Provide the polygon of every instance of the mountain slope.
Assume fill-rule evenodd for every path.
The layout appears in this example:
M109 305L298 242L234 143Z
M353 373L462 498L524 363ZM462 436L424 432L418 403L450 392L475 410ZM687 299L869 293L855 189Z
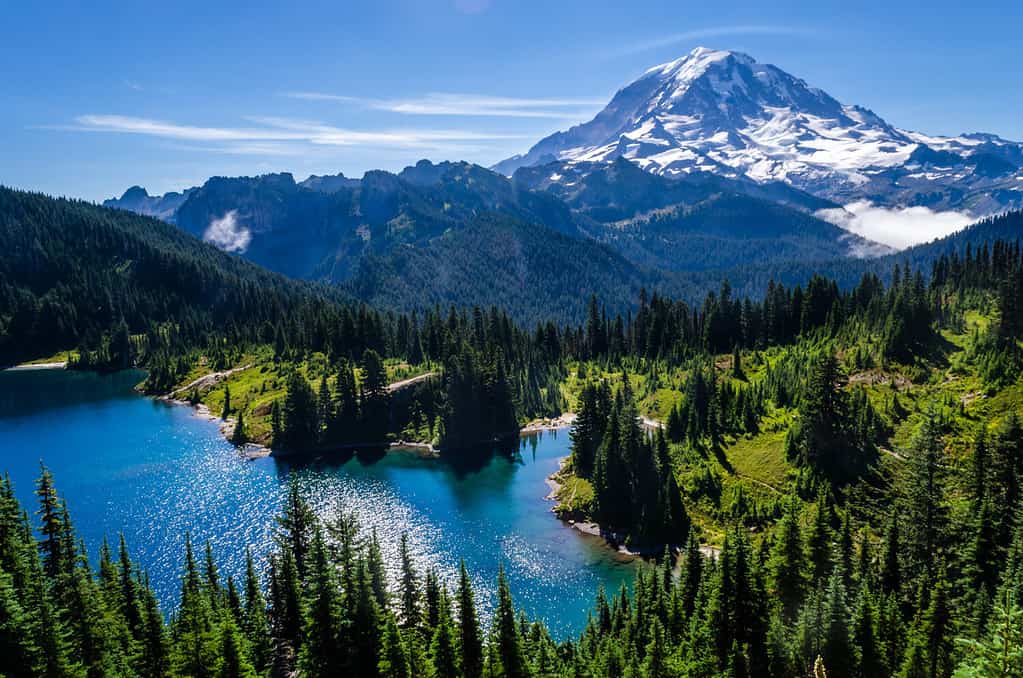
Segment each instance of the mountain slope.
M187 189L182 192L169 192L160 196L150 196L144 187L132 186L124 192L120 198L109 199L103 202L103 206L128 210L142 215L155 217L164 221L173 222L178 209L195 189L194 187Z
M596 294L615 312L632 308L642 288L674 288L667 276L635 266L611 248L588 239L575 238L552 231L540 225L489 212L478 217L466 228L449 231L422 246L400 245L387 254L366 257L343 289L371 304L406 311L453 304L461 307L473 305L502 307L521 322L531 324L551 319L581 321L589 295Z
M95 346L123 319L131 332L160 334L167 343L194 341L213 328L231 328L235 334L261 331L265 323L277 324L298 316L305 309L322 309L326 303L342 299L342 292L291 280L225 253L162 221L93 205L0 187L0 247L7 254L0 258L0 364L53 353L84 344Z
M794 259L813 260L886 254L890 250L806 213L833 204L780 183L757 184L698 173L671 179L646 172L628 160L618 158L608 163L556 163L518 170L513 177L515 183L550 192L562 199L575 212L588 235L615 248L635 263L660 270L695 271L727 268L750 262L775 262Z
M542 165L553 161L604 162L622 156L659 175L678 176L695 172L709 172L728 177L744 177L758 182L781 181L818 196L842 203L865 199L884 205L921 205L944 209L955 208L985 214L1023 205L1020 187L1023 145L991 135L969 134L956 137L936 137L897 129L868 109L842 104L824 92L772 65L762 64L742 53L697 48L685 57L652 68L616 94L606 108L588 122L542 139L525 154L500 162L493 168L509 175L522 166Z
M851 289L859 283L863 275L869 273L877 275L882 281L889 282L895 267L909 267L929 277L934 262L943 256L955 254L964 259L969 247L974 253L998 240L1020 244L1023 240L1023 211L1012 211L999 216L981 220L956 233L885 256L863 259L844 258L825 260L793 260L765 263L753 261L730 269L712 271L677 273L670 279L679 295L690 301L699 301L706 292L716 289L723 278L730 281L736 296L762 297L772 281L788 286L803 285L815 274L822 275L835 281L841 289Z
M333 177L312 177L298 184L289 173L237 178L215 177L191 191L167 220L227 251L239 253L258 264L296 278L314 278L337 282L348 279L364 255L385 254L397 245L421 244L452 229L464 228L479 212L492 211L518 219L541 222L556 231L581 237L569 209L552 196L524 190L498 174L468 163L443 163L435 165L425 161L396 175L380 171L367 172L361 180ZM149 204L123 198L105 204L135 211L146 211ZM130 190L126 198L135 197Z
M533 191L485 168L465 163L432 164L424 161L399 173L369 172L355 184L334 181L330 191L306 188L311 182L296 183L290 174L235 178L215 177L193 191L175 215L176 226L257 263L290 276L342 284L353 296L383 307L420 310L438 305L498 305L512 310L520 321L575 317L583 310L581 301L594 292L619 309L630 307L642 286L661 286L662 276L639 267L579 230L576 217L560 198L543 191Z
M491 214L512 223L540 225L548 234L608 244L637 266L665 271L689 271L730 267L751 259L774 262L784 258L824 259L884 251L879 246L812 216L808 213L837 205L778 182L761 184L700 173L673 180L647 173L627 160L610 163L574 163L522 169L512 180L470 163L420 163L397 174L375 171L356 181L342 177L313 177L298 184L289 173L237 178L214 177L193 191L173 215L173 222L193 234L262 265L293 277L342 282L367 273L363 259L408 258L410 248L431 248L434 240L450 233L475 228L481 215ZM467 258L493 251L491 244L469 235L476 248L448 252L451 258ZM605 254L574 242L571 249L596 267ZM433 298L443 284L425 279L424 295ZM459 263L467 271L474 265L467 260Z

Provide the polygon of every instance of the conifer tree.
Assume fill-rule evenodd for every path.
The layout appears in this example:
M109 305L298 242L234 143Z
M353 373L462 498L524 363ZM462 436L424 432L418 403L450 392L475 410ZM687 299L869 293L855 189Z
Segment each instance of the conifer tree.
M418 631L422 621L422 613L420 605L421 592L408 544L407 534L403 533L401 537L399 551L401 562L400 596L401 600L401 624L404 631Z
M408 678L412 675L410 669L403 639L393 615L389 614L386 617L381 646L380 659L378 665L379 674L380 678Z
M946 678L951 675L955 667L953 657L953 628L952 611L949 606L947 585L942 577L937 580L929 596L930 602L920 616L910 634L906 655L900 674L903 678L915 678L919 676L927 676L935 678Z
M893 512L891 516L882 547L880 581L881 589L884 593L901 596L903 580L900 559L901 544L900 525L897 513Z
M645 649L645 655L641 674L643 678L669 678L671 674L667 660L668 650L663 628L659 620L655 618L650 633L650 640Z
M732 361L732 377L741 380L745 380L745 374L742 367L740 350L738 344L736 344L733 350Z
M270 636L269 621L267 615L266 602L256 572L254 560L250 550L246 548L246 570L245 581L244 618L243 629L251 649L254 666L257 672L264 673L269 669L272 657L273 649Z
M484 658L482 641L479 624L476 615L474 594L464 561L460 565L458 594L459 606L459 631L458 636L460 652L460 666L465 677L482 674Z
M40 531L43 538L40 548L42 555L43 567L47 577L55 578L67 569L64 559L65 552L64 531L61 514L61 503L54 486L52 475L46 467L41 464L41 475L37 481L36 494L39 499L40 508L37 512L41 522Z
M447 594L443 593L440 600L438 620L431 641L429 654L430 658L429 673L429 678L457 678L461 675L458 668L458 656L455 633L451 616L450 605Z
M528 668L523 652L509 587L502 565L498 574L498 606L494 615L492 644L496 650L496 658L499 662L501 674L507 678L525 678L529 675Z
M172 626L173 646L172 662L176 672L183 675L198 676L210 676L218 655L219 638L215 634L210 604L200 571L193 552L190 536L186 535L185 550L185 569L182 581L181 600L180 608Z
M246 647L242 635L234 621L231 617L227 617L221 624L221 643L218 669L215 675L219 678L255 678L257 674L246 655Z
M367 349L363 355L362 364L362 404L361 411L364 434L369 441L385 441L388 428L389 397L387 390L387 378L382 359L374 349Z
M926 575L928 583L933 581L935 561L941 548L947 519L947 507L944 497L942 447L938 418L935 412L931 411L926 415L914 444L913 452L910 457L910 472L906 487L906 512L910 528L907 540L913 563Z
M282 514L275 520L279 529L275 537L277 542L284 547L284 552L292 556L300 579L306 576L306 559L312 540L315 521L315 516L311 508L302 496L298 482L293 477L289 484L283 508Z
M383 611L377 606L365 560L362 556L356 560L355 575L355 604L350 626L352 639L350 643L352 654L351 663L353 675L373 675L373 670L378 664L382 646ZM415 648L406 646L406 650L417 666L422 666L415 652ZM415 644L417 639L405 636L406 642Z
M304 598L295 559L290 549L282 548L279 557L272 561L271 580L271 618L274 637L286 641L296 650L300 648L302 637L302 627L305 616Z
M807 559L810 570L810 580L812 586L819 587L825 586L832 564L832 532L830 524L831 516L831 509L826 496L823 491L818 495L814 517L807 539Z
M831 668L832 675L838 678L842 676L853 676L857 665L857 654L849 624L850 613L847 603L843 572L835 570L829 578L825 604L823 640L821 654Z
M248 435L246 429L244 418L244 411L239 408L237 415L235 425L232 434L231 441L234 445L239 446L245 445L248 441Z
M299 662L303 671L310 675L328 675L333 671L340 671L344 669L346 659L341 652L344 641L343 621L341 617L341 605L337 595L339 590L335 577L333 564L329 562L321 529L315 528L310 554L309 571L309 599Z
M788 505L776 529L776 533L770 565L774 589L782 606L782 617L788 624L795 621L805 588L805 571L804 546L799 521L798 502L795 498L788 500Z
M857 670L855 674L863 678L881 678L885 675L882 652L877 635L877 628L872 594L865 583L861 587L856 603L852 621L852 632L854 645L858 654Z

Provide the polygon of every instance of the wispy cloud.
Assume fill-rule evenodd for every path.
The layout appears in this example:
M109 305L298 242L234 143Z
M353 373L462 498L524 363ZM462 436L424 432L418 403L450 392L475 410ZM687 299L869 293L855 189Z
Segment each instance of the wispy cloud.
M83 115L75 118L76 125L61 127L71 131L83 131L136 134L191 141L275 141L302 140L304 135L283 130L252 128L230 128L187 125L145 118L117 115Z
M171 150L210 153L215 154L247 156L254 156L295 157L309 154L309 147L303 143L268 141L263 142L231 142L223 144L202 144L170 142L163 147Z
M74 119L76 124L55 127L60 130L141 135L184 142L202 142L221 145L193 146L194 150L243 154L282 155L294 154L302 146L352 146L413 149L451 149L453 144L475 143L532 138L528 136L457 129L413 129L357 130L341 128L318 121L279 117L246 117L247 126L229 127L208 127L120 115L83 115Z
M526 98L454 93L430 93L421 97L401 99L382 99L348 96L321 92L300 91L281 93L286 97L300 100L351 103L372 109L410 115L504 117L574 119L593 112L591 108L600 106L607 102L596 98Z
M457 10L466 14L476 14L484 12L489 8L491 3L490 0L454 0L454 5Z
M812 35L816 32L803 27L776 25L765 25L752 24L710 27L701 28L658 37L623 46L609 53L614 56L624 56L639 53L670 46L699 40L737 36L753 36L757 35L772 36L807 36Z

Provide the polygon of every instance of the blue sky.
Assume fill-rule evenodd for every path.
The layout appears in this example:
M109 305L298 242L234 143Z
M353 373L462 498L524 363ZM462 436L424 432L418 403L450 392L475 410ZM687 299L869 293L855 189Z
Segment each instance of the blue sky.
M697 45L741 50L819 86L843 102L865 105L900 127L944 134L981 130L1023 140L1022 6L1018 3L965 3L835 2L589 2L510 0L437 0L354 2L252 3L235 4L205 1L166 4L10 2L3 10L5 27L0 45L0 184L99 201L138 183L154 193L196 185L210 176L292 171L297 177L342 171L351 177L373 168L396 170L419 159L464 159L487 165L527 148L542 136L591 117L614 92L650 66L682 55Z

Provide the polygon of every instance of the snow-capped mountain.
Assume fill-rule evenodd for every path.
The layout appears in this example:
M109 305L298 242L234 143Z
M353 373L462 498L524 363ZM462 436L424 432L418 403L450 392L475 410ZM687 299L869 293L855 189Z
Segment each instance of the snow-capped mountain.
M820 197L843 204L863 200L891 207L924 206L936 209L956 209L978 215L1023 206L1023 145L988 134L966 134L956 137L932 136L898 129L868 109L839 102L825 92L769 64L763 64L742 53L700 48L681 58L650 69L619 92L593 120L541 140L525 154L504 160L493 168L510 176L518 167L557 163L604 162L623 157L654 173L670 177L700 171L763 182L782 181Z

